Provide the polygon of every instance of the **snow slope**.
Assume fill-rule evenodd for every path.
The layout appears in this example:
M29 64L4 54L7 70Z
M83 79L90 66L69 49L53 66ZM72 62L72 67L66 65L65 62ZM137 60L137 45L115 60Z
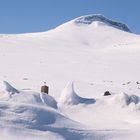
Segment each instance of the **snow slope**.
M13 139L7 135L9 135L16 139L23 138L27 135L26 139L54 139L66 139L70 140L77 139L120 139L132 139L139 139L140 107L139 99L140 95L140 78L139 74L140 68L139 62L140 58L140 36L130 32L130 30L126 25L119 22L115 22L100 15L89 15L77 18L47 32L9 35L0 35L0 79L3 80L0 84L0 129L4 132L0 136L4 139ZM40 87L45 80L48 86L49 85L50 96L42 93L40 93ZM105 91L110 91L113 95L105 97L103 95ZM64 86L70 81L74 81L73 84L69 84L63 91ZM11 82L13 86L12 86L5 81Z

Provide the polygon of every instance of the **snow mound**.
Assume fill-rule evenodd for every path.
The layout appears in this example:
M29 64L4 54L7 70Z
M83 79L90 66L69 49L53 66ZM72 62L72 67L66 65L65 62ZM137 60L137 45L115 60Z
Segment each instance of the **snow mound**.
M52 97L45 93L40 93L40 96L42 103L47 104L49 106L54 107L52 108L57 108L57 104L56 100Z
M56 100L52 97L46 94L46 93L30 92L23 92L21 91L20 93L15 95L8 99L7 100L12 102L23 103L34 105L39 105L48 106L56 109L57 108L57 104ZM5 101L5 99L2 100Z
M119 22L113 21L109 19L102 15L98 14L92 14L94 15L89 15L80 17L76 19L75 20L74 22L78 25L87 25L95 23L95 22L99 24L97 25L103 25L103 22L105 24L116 28L127 32L131 32L127 25L124 24Z
M55 110L52 108L45 106L32 105L21 103L17 103L5 101L1 102L0 100L0 128L9 128L21 130L27 130L25 129L35 130L44 131L48 131L52 132L56 130L56 129L59 130L59 128L55 128L55 124L58 124L59 122L59 127L63 127L63 123L62 125L61 122L65 122L65 124L70 124L74 125L74 122L62 115L56 110ZM54 125L54 127L52 127L49 125Z
M140 97L139 97L135 95L129 95L125 93L119 93L121 94L116 94L110 97L105 97L104 100L107 104L121 106L122 107L126 107L130 105L132 103L136 105L139 104L140 100Z
M31 104L38 105L36 104L41 105L46 105L50 107L57 108L57 103L55 99L49 95L45 93L31 92L27 92L19 91L8 83L9 82L3 81L1 81L0 84L0 101L5 101L21 103Z
M13 94L19 93L19 91L8 83L9 82L3 81L1 81L0 84L0 99L3 98L11 98Z
M95 103L95 99L91 99L83 98L77 95L75 91L74 92L74 87L73 82L68 83L67 85L62 92L58 102L60 106L61 105L64 104L70 105L85 104L91 104Z
M135 95L129 95L125 93L120 93L122 94L116 95L114 96L113 99L116 103L121 105L122 107L130 105L131 103L138 104L139 100L139 97Z
M1 114L0 116L3 116L0 120L1 121L5 122L4 124L6 125L7 124L10 122L11 124L18 125L25 125L25 127L28 126L31 128L32 127L41 127L41 125L50 124L54 123L56 120L56 118L59 114L50 108L45 107L45 109L43 106L31 105L22 103L18 103L10 102L4 101L6 102L0 102L0 110ZM6 123L6 121L10 121L8 122Z

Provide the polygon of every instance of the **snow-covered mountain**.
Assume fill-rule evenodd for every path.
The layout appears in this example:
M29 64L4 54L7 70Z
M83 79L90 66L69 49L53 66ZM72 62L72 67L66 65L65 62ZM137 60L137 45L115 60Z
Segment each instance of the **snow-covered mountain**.
M9 139L8 135L12 135L13 139L18 139L18 134L25 139L24 135L26 135L28 139L49 139L65 139L69 140L78 139L114 139L138 139L140 136L138 132L140 128L139 126L140 108L140 97L139 93L140 87L140 78L139 74L140 68L139 62L140 58L140 36L133 33L130 30L125 24L111 20L101 15L87 15L75 19L46 32L21 34L5 35L0 34L0 79L3 80L0 84L0 128L3 132L0 136L4 139ZM49 95L40 93L40 87L45 80L48 86L49 84ZM107 97L103 96L105 91L109 91L112 95ZM13 84L12 87L6 80ZM70 80L70 84L65 87L65 86ZM21 134L19 134L19 130L23 130Z
M102 15L86 15L88 16L84 16L76 19L75 22L77 25L83 25L87 24L87 25L91 24L95 24L100 26L101 25L108 25L116 28L127 32L131 32L129 28L128 29L127 25L124 24L119 22L113 21L107 18Z

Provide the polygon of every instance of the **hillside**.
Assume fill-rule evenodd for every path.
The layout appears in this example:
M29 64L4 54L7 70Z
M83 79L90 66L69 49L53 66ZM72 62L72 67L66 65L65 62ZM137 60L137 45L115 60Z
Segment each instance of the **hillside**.
M140 68L139 62L140 58L140 36L132 33L128 26L122 23L111 20L101 15L87 15L75 19L46 32L21 34L4 35L0 34L0 79L5 81L0 83L0 128L3 129L3 139L7 139L7 133L12 135L14 139L18 139L19 130L24 130L21 135L22 137L27 134L27 140L35 137L38 139L45 139L49 135L48 139L65 139L69 140L74 139L117 139L137 139L139 136L138 130L139 130L140 105L139 101L140 95L140 78L139 74ZM40 88L45 80L50 89L49 95L40 94ZM110 91L112 95L108 97L104 97L103 95L105 91ZM67 85L65 89L64 88L68 82L72 83ZM12 83L12 87L8 82Z

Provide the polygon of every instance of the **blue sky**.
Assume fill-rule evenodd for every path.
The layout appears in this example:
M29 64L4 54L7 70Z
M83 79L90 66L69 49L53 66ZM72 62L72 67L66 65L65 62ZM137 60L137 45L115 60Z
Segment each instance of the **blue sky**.
M140 34L140 15L139 17L140 10L139 5L140 7L140 0L0 0L0 33L17 33L34 32L45 31L53 28L68 21L80 16L90 14L95 14L97 13L105 15L105 16L114 20L120 21L128 25L133 32Z

